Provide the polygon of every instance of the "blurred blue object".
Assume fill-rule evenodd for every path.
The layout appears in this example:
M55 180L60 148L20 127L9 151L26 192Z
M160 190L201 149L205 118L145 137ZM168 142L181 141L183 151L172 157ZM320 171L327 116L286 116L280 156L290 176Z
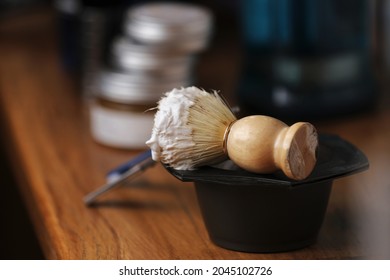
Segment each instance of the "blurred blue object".
M149 151L144 152L127 162L115 168L108 173L106 178L108 182L94 191L88 194L84 197L84 201L86 205L91 205L95 202L97 198L103 194L108 192L120 186L122 182L126 180L130 180L156 163L152 158L150 149Z
M108 183L113 182L117 180L130 169L133 168L138 165L147 160L152 158L152 155L150 150L147 151L142 153L128 161L109 171L107 175L106 174L106 179Z
M357 112L375 103L375 83L372 64L372 25L371 0L248 0L242 2L242 12L241 17L244 46L244 64L238 92L240 105L250 113L268 114L283 119L296 119L303 118L310 119L323 118Z

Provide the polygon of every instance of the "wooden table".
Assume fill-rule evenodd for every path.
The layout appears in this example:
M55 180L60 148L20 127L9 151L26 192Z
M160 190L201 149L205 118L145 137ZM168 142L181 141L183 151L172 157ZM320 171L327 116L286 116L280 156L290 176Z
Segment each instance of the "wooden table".
M319 131L335 133L359 147L368 156L371 165L368 171L335 181L325 220L316 244L306 248L290 252L273 254L253 254L231 251L216 246L210 241L201 217L192 183L181 183L157 165L136 179L102 197L96 207L88 208L83 204L83 197L104 182L105 172L135 155L140 151L124 151L103 146L94 142L89 132L88 114L80 92L73 79L61 68L55 33L53 16L45 12L20 19L13 19L0 24L0 108L1 124L7 146L9 160L45 256L49 259L321 259L390 258L390 109L388 98L373 113L317 124ZM237 59L226 59L227 55L234 53L235 49L233 45L206 53L199 66L199 80L207 88L218 88L231 95L237 73ZM215 65L219 66L224 72L216 71Z

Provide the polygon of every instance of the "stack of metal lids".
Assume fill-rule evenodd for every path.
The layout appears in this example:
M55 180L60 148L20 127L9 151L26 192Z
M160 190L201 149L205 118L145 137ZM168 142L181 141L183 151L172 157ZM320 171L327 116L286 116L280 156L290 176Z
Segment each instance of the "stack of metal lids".
M207 9L191 4L158 2L132 7L126 14L124 19L123 34L114 40L111 47L111 68L103 71L100 81L101 94L106 98L124 102L146 103L150 104L158 101L163 93L175 88L188 86L192 84L193 78L193 67L196 60L196 54L206 48L209 40L212 27L212 15Z
M138 105L152 105L160 98L162 93L169 91L176 87L184 85L188 82L185 78L171 79L167 79L136 73L131 73L119 71L114 69L102 71L100 79L100 97L113 102L120 103Z
M126 20L125 31L129 36L145 44L153 44L162 45L186 52L196 52L205 48L211 31L211 16L209 11L200 7L187 4L169 3L161 4L160 2L147 5L141 6L128 12Z
M185 53L178 53L169 48L165 48L154 45L141 44L130 38L126 37L119 38L113 43L112 58L113 63L119 68L126 71L141 73L151 76L156 76L169 78L180 77L184 77L188 76L188 71L191 67L193 63L193 57Z

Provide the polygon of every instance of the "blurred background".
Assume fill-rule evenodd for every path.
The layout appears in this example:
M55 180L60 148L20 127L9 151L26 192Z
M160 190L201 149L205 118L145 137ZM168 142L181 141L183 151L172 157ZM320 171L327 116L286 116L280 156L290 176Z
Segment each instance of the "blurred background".
M1 0L0 8L0 41L7 37L1 35L9 22L38 15L48 18L48 28L55 29L55 43L58 48L59 60L64 72L76 83L78 93L90 105L91 132L96 141L108 146L139 149L144 138L125 143L119 138L128 139L133 135L121 135L116 131L107 131L107 126L117 125L121 131L126 130L123 117L108 117L108 112L129 112L128 119L135 120L141 131L149 132L153 117L138 119L140 113L153 106L162 93L174 87L194 85L209 90L219 90L227 99L232 106L239 106L241 115L262 114L273 116L288 122L303 120L318 122L337 121L342 118L358 116L385 106L389 107L389 94L381 89L386 88L390 67L390 0L231 0L169 1L175 4L188 4L187 16L171 15L169 23L163 11L152 7L146 10L138 9L142 5L162 1L122 0L113 1L47 0ZM21 218L9 217L0 211L0 219L4 220L5 228L15 228L17 232L29 231L28 220L22 210L17 215ZM35 255L24 254L13 247L0 250L0 258L32 258L41 256L39 252ZM15 198L10 200L0 195L1 209L18 208L21 203L16 192L8 195ZM31 246L37 252L36 241L27 239L20 247ZM0 238L12 240L16 235L1 231ZM6 181L8 172L3 169L0 174Z
M170 1L194 4L209 9L212 20L210 26L200 31L209 36L207 46L186 54L191 57L191 65L184 69L176 69L183 76L181 80L176 77L175 85L195 84L206 89L224 89L223 80L217 73L210 73L211 78L196 77L198 61L207 59L207 54L223 45L225 49L234 48L235 56L222 58L236 60L234 79L229 87L234 89L234 97L246 114L263 113L285 119L310 119L327 118L359 112L375 105L377 92L379 70L387 70L390 60L387 47L390 43L387 25L388 1L380 0L309 1L305 0L261 0L231 1L213 0L209 1ZM123 0L114 1L46 0L20 0L16 1L1 1L1 21L17 16L43 6L51 7L56 15L59 45L63 67L80 82L82 92L87 95L99 91L101 85L97 85L94 79L104 69L116 72L137 72L139 78L143 66L123 62L126 56L141 56L137 50L130 50L133 45L119 46L119 39L125 37L143 44L144 49L152 38L139 38L128 26L137 20L129 16L129 10L138 5L157 1ZM157 58L153 57L155 63L163 64L160 60L169 58L166 53ZM155 32L161 32L159 23L153 22L157 26ZM143 79L150 78L150 75L141 74ZM175 39L170 39L171 46L176 43ZM176 67L180 62L172 60ZM162 33L157 36L170 36ZM228 90L227 95L232 95Z

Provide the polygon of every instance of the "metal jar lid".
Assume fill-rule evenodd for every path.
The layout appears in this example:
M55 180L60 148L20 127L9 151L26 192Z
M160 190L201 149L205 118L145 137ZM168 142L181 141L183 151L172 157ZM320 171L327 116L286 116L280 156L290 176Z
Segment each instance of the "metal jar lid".
M98 92L97 96L115 102L127 104L155 104L162 96L162 94L173 89L174 88L187 86L189 85L189 81L185 79L176 79L166 80L147 75L139 75L126 73L108 69L101 72L98 84Z
M143 72L149 74L167 77L185 77L189 75L190 67L191 69L193 57L191 55L183 53L178 53L169 48L166 48L154 45L149 45L141 44L127 37L120 37L115 39L112 46L112 55L111 57L113 66L126 70Z
M132 8L128 11L125 22L125 32L131 37L143 43L149 44L170 45L170 46L183 51L189 51L193 52L202 50L207 44L208 39L211 32L212 18L211 12L205 8L194 5L181 3L149 3Z

